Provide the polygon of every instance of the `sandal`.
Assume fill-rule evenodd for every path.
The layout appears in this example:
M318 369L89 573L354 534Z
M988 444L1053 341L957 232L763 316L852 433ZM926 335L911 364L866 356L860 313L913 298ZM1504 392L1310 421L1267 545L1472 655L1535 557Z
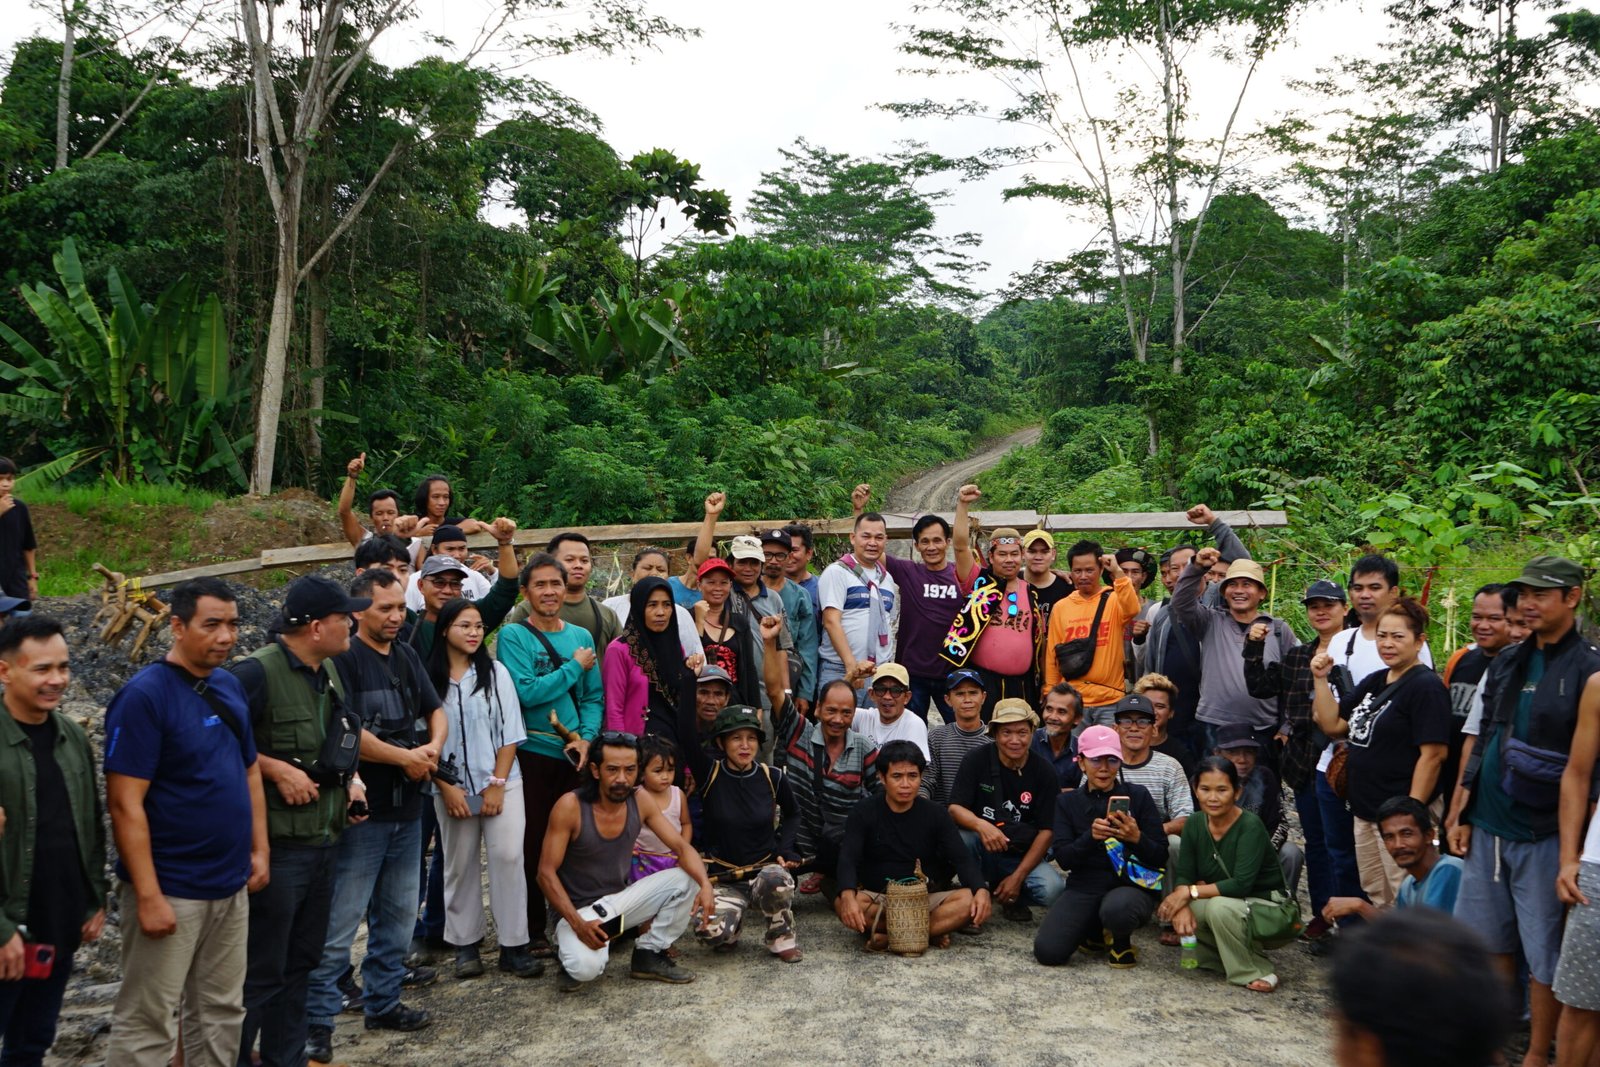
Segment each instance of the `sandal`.
M1279 983L1279 977L1274 973L1249 983L1246 988L1251 991L1261 993L1271 993L1276 989Z
M1161 930L1159 937L1159 943L1164 946L1171 947L1181 947L1181 939L1174 929L1169 927Z
M801 879L797 888L800 893L809 895L818 893L821 889L823 878L822 874L813 872Z
M528 949L530 955L537 959L547 959L556 957L556 950L547 938L540 936L534 938L529 942Z

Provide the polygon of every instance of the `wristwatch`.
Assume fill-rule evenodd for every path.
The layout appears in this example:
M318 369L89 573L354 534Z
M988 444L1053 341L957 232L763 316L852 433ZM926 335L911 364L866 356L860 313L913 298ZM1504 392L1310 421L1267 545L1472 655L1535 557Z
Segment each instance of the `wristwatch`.
M1195 900L1199 899L1198 888L1199 888L1197 884L1192 884L1188 887L1189 891L1189 896L1191 900Z

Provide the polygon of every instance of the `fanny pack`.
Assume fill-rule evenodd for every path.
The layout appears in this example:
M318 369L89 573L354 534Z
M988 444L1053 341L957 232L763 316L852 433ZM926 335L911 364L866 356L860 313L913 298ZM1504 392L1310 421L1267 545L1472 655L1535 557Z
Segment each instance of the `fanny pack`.
M1533 811L1554 812L1560 808L1560 784L1569 759L1568 753L1537 747L1507 735L1502 748L1504 768L1500 785L1508 797Z
M1062 679L1069 682L1084 677L1092 667L1096 651L1100 626L1106 604L1112 591L1108 589L1102 592L1087 636L1074 639L1056 646L1055 652Z

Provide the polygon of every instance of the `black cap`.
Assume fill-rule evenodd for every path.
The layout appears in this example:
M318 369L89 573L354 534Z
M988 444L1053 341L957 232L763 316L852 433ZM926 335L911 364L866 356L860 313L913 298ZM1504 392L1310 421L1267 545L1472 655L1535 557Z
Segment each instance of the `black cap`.
M1236 723L1219 726L1216 731L1214 747L1220 750L1248 747L1258 749L1262 746L1255 736L1253 729L1247 723Z
M1116 704L1113 710L1113 721L1126 717L1144 717L1153 722L1157 718L1153 705L1143 694L1133 693L1125 696Z
M333 615L364 611L372 604L371 598L352 598L340 585L328 578L318 575L309 575L296 579L289 587L282 610L283 618L288 625L297 626Z
M468 541L465 533L459 526L451 525L437 527L430 543L435 546L446 543L454 543Z
M1522 573L1509 584L1535 589L1570 588L1581 586L1584 581L1583 567L1571 560L1560 556L1544 555L1535 557L1528 562Z
M1302 601L1302 605L1314 600L1327 600L1348 603L1345 590L1336 582L1324 578L1313 582L1308 586Z
M792 541L788 534L782 529L769 529L761 532L758 539L762 545L770 544L779 545L788 550L792 548Z

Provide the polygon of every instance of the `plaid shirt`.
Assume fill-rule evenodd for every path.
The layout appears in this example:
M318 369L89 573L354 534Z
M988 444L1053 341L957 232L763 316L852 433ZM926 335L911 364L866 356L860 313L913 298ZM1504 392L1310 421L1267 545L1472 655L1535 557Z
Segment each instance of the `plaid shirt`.
M1244 644L1244 675L1248 691L1253 697L1279 700L1280 721L1284 723L1289 735L1281 756L1282 779L1295 791L1308 788L1313 784L1316 765L1329 740L1316 725L1313 716L1313 678L1310 663L1318 648L1315 640L1286 651L1280 661L1264 663L1264 642L1247 640Z

